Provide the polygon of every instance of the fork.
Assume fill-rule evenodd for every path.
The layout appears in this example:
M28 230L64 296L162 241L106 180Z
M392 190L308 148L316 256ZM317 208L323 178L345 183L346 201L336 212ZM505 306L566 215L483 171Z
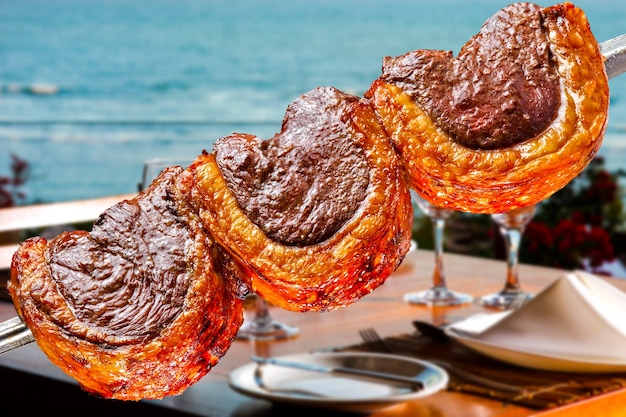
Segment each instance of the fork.
M427 360L430 362L441 367L460 378L465 380L482 386L490 389L522 395L525 395L529 392L525 388L518 386L505 383L488 378L460 369L453 365L442 360ZM359 334L371 351L391 353L392 349L388 345L375 329L371 328L359 329Z
M364 341L367 348L372 351L377 352L391 353L391 349L384 340L378 333L375 329L371 328L364 328L359 330L359 334L362 340Z

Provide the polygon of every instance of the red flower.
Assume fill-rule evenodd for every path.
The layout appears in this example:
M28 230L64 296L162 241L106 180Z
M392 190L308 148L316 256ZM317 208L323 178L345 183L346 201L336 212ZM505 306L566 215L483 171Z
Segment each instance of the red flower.
M570 219L561 220L552 230L548 225L534 220L528 225L524 235L524 246L521 257L524 261L567 269L576 269L584 267L583 260L587 259L591 267L596 268L606 262L614 259L614 252L609 233L601 227L590 227L584 224L578 223ZM579 216L573 216L579 219Z
M8 207L16 205L16 200L24 199L24 194L19 191L19 187L25 184L28 178L28 170L29 164L24 160L13 154L11 154L12 160L11 166L12 176L0 176L0 207Z
M554 243L554 238L551 230L547 225L532 220L527 226L524 234L524 238L527 243L527 250L531 253L537 253L543 251L547 247L551 247Z

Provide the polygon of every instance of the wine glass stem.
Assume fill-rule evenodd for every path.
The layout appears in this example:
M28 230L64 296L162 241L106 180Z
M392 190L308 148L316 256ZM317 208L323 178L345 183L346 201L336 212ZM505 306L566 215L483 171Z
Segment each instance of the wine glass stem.
M257 295L255 302L255 316L254 321L262 327L269 325L272 321L270 314L269 307L266 301L261 297Z
M505 291L519 291L520 288L518 272L519 260L519 248L523 230L515 228L502 228L502 234L505 241L505 245L507 253L507 277L505 287Z
M444 240L445 219L439 218L432 218L434 242L434 247L435 263L433 275L433 288L446 288L445 276L444 275L443 257L444 247L443 249Z

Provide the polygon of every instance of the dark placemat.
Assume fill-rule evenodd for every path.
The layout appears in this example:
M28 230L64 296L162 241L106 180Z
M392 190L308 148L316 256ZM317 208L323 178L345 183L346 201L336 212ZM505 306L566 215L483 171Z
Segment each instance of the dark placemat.
M610 374L569 373L534 370L507 364L474 352L453 340L438 342L418 333L414 333L384 338L384 344L364 344L346 347L342 351L382 351L436 362L441 361L444 368L452 367L473 375L493 381L519 387L519 392L502 387L487 387L467 377L447 368L450 378L448 390L487 397L536 409L547 409L567 404L596 395L626 387L626 373Z

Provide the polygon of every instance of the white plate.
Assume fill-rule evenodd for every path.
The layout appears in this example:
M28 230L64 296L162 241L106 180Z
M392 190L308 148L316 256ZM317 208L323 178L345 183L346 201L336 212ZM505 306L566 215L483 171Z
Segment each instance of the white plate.
M467 347L486 356L508 363L529 368L543 370L563 372L597 373L620 372L626 372L626 362L588 358L576 358L563 356L558 357L540 352L534 352L518 350L508 347L482 341L473 337L460 334L454 331L454 329L449 328L445 330L448 335Z
M412 377L424 383L424 389L417 391L407 387L398 386L391 383L380 383L356 379L355 378L269 365L262 365L262 384L258 383L254 373L259 365L255 363L247 364L233 371L230 376L230 387L243 394L281 404L318 407L353 412L371 412L394 406L403 402L427 396L446 388L448 381L448 375L443 369L428 362L396 355L368 353L346 353L315 353L284 356L279 359L335 367L351 367L399 374Z

